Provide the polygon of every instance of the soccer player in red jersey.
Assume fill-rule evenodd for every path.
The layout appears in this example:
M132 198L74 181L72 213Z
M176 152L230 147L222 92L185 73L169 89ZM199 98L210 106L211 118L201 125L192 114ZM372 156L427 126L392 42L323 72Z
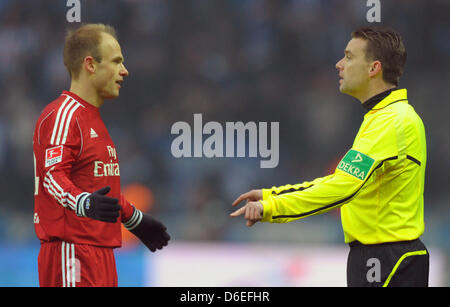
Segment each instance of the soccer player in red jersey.
M149 215L140 211L127 201L121 193L119 163L115 146L101 118L99 111L105 100L118 97L121 84L128 73L123 63L124 59L113 27L101 24L88 24L69 32L66 38L64 49L64 63L72 77L70 91L63 91L59 97L45 107L36 123L33 139L33 145L35 168L35 208L34 219L35 231L41 243L38 259L39 282L41 286L60 286L64 287L85 286L117 286L117 275L113 249L121 246L121 223L134 234L153 252L166 246L170 238L164 225Z

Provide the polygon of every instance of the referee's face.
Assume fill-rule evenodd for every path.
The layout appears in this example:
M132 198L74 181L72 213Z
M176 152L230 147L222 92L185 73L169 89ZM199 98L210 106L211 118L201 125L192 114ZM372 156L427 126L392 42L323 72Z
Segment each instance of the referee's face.
M364 97L366 92L367 92L370 79L370 71L371 63L366 60L365 51L367 42L365 40L358 38L354 38L349 41L344 52L344 56L340 61L336 63L336 68L338 69L340 78L339 83L339 91L357 98Z

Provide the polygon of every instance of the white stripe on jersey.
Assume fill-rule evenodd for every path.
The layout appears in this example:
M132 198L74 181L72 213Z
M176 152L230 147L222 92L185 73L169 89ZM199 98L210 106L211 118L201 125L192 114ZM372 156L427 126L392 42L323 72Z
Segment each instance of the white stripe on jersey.
M76 208L72 201L68 199L63 197L60 193L57 192L54 186L46 176L43 186L47 189L47 192L55 198L63 207L67 207L68 204L72 210L76 210Z
M70 276L72 269L71 271L70 262L70 244L68 243L66 243L66 261L67 283L67 287L70 287L71 285L71 281Z
M48 172L47 175L44 180L47 184L52 185L52 186L54 190L64 203L68 203L72 208L75 206L75 199L70 193L66 192L64 192L57 182L53 179L52 175Z
M61 113L65 106L67 102L68 101L72 98L68 96L67 97L64 101L59 109L56 117L54 126L50 142L53 146L55 138Z
M68 106L64 108L64 110L62 114L61 120L59 124L59 128L57 133L57 137L55 143L55 145L60 145L61 137L67 114L70 108L71 110L72 106L76 105L77 103L76 101L72 99Z
M77 271L75 255L75 250L73 242L71 245L71 267L72 287L75 287L76 277Z
M72 243L68 243L62 240L61 249L61 259L62 287L76 287L76 282L77 272L78 270L75 255L75 245Z
M61 251L61 262L62 278L62 287L66 287L65 264L66 260L65 259L65 244L67 244L63 241L62 240Z
M84 108L83 105L68 95L67 94L65 99L59 108L56 117L50 142L51 145L64 145L67 139L71 120L75 112L80 106ZM58 183L54 179L50 172L55 168L51 168L46 174L43 185L52 196L64 207L69 206L72 210L76 210L76 198L69 193L64 191ZM81 134L81 130L77 120L77 123ZM54 112L52 111L49 115Z
M47 192L51 195L64 207L68 206L66 204L61 197L59 193L58 195L54 187L49 184L47 180L45 180L43 184L43 185L47 190Z
M65 144L69 130L70 123L73 115L76 110L80 107L85 107L77 101L71 97L66 95L67 97L61 105L58 111L53 130L51 139L50 144L55 145L61 145Z
M50 172L54 169L52 168L47 172L45 177L44 180L44 185L47 189L50 194L58 197L54 197L60 202L60 204L66 207L66 203L69 205L72 210L76 210L76 198L69 193L64 191L61 187L54 179ZM53 188L54 194L49 188L50 185ZM47 183L47 186L45 186L45 183ZM59 196L59 201L58 199Z
M61 144L65 144L67 137L69 129L70 122L74 112L77 111L75 110L81 106L81 104L77 103L77 105L70 111L69 116L66 122L66 125L65 125L63 138L61 142Z

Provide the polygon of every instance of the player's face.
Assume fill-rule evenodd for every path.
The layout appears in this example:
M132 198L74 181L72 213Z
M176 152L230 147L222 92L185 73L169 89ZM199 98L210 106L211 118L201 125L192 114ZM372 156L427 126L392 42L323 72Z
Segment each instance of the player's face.
M367 90L370 78L369 74L371 67L371 62L366 61L365 50L367 42L365 40L358 38L354 38L349 41L344 52L344 56L340 61L336 63L336 67L339 71L339 86L340 92L356 97L362 97L361 93L363 93Z
M102 40L99 46L99 50L102 56L101 62L96 64L95 78L92 80L100 96L105 99L118 97L120 88L124 77L128 76L128 72L123 63L124 60L119 43L111 35L103 33L102 36Z

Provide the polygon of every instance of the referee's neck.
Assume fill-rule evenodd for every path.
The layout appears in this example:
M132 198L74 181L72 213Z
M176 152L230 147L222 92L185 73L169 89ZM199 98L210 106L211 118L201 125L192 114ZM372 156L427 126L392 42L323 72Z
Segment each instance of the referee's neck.
M356 98L363 104L372 98L379 94L392 89L396 88L396 86L392 84L388 84L383 82L383 83L376 86L370 87L368 88L367 92L362 95L360 96L362 97L354 97Z

